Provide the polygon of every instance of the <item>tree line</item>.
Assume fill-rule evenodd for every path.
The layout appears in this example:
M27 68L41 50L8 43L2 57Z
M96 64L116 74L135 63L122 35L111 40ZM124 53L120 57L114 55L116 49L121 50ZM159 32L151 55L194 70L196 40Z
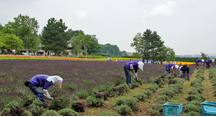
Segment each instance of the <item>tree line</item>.
M18 51L22 49L25 49L29 51L34 52L38 51L40 49L47 50L56 53L56 55L58 55L69 48L68 45L71 44L71 53L78 56L81 54L85 55L98 54L103 54L101 53L116 55L121 55L122 53L126 53L126 51L120 51L117 45L105 44L99 44L97 39L95 35L84 34L84 31L80 30L76 30L68 29L68 26L66 26L62 19L58 20L54 18L52 18L48 19L46 26L44 26L41 34L38 34L39 25L37 20L26 15L25 16L20 14L19 13L18 17L15 17L13 22L9 22L3 26L0 23L0 48L3 49L12 48L10 49L15 49Z

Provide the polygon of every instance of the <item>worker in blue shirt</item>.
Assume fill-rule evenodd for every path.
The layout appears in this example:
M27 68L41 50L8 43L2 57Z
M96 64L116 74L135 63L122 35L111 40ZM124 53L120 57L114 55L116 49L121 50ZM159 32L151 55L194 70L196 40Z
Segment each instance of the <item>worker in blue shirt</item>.
M36 96L36 98L40 99L43 102L47 104L46 99L45 101L45 97L47 99L53 100L53 97L50 96L47 89L52 85L55 85L59 88L63 87L62 86L63 79L59 76L51 76L42 74L40 75L36 75L31 78L30 81L27 81L23 84L25 84L25 86L29 87L31 90ZM38 87L43 87L42 92L40 91Z
M206 61L206 68L208 69L210 67L210 63L212 63L216 60L214 59L209 59L207 60Z
M131 82L131 76L129 71L132 71L132 74L133 72L136 78L137 81L138 79L137 73L138 69L141 69L143 72L144 63L141 61L137 62L129 62L124 65L124 69L126 77L126 83L129 85Z

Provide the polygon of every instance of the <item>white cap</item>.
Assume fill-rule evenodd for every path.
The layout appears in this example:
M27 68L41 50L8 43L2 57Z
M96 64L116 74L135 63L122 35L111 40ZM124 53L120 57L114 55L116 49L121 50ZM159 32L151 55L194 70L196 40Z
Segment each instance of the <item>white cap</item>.
M138 64L138 68L142 70L143 72L143 68L144 64L142 61L139 61Z
M204 62L204 59L202 59L202 62Z

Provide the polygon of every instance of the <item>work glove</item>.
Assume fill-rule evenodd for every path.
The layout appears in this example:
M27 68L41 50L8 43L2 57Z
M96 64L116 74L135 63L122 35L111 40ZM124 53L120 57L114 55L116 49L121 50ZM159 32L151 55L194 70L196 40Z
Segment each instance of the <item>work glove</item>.
M53 100L53 97L50 96L48 92L48 90L44 89L43 88L42 92L45 98L52 100Z
M130 64L130 69L133 70L134 68L132 64Z

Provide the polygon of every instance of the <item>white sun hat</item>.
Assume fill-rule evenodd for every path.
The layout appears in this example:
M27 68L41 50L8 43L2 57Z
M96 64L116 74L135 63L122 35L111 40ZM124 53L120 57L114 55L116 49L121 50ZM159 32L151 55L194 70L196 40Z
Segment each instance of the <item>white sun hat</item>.
M138 64L138 68L142 70L143 72L143 68L144 64L142 61L139 61Z
M59 76L49 76L47 79L47 81L50 81L48 82L53 81L51 82L59 88L63 87L62 86L62 83L63 79Z
M212 62L216 61L214 60L216 59L212 59Z
M202 62L204 62L204 59L202 59Z

